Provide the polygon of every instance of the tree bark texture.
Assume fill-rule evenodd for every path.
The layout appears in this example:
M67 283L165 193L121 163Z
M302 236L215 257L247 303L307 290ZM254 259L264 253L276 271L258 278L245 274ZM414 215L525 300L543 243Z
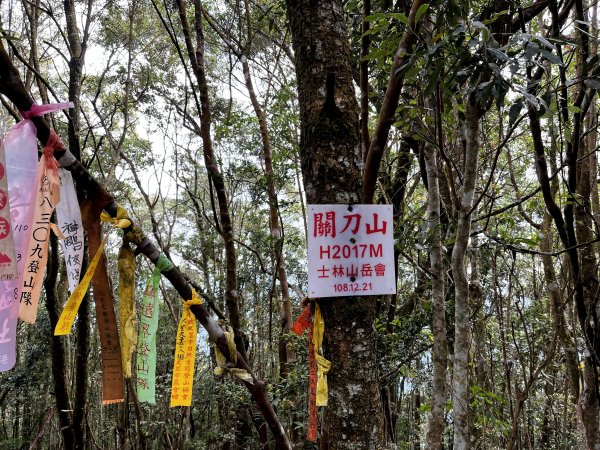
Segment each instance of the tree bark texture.
M468 450L470 446L469 421L469 371L468 367L470 344L469 286L466 273L465 260L471 228L471 211L473 203L477 170L477 158L479 151L479 117L478 113L479 105L475 98L475 94L473 90L467 98L465 125L465 160L463 172L464 176L459 208L456 236L451 259L451 266L455 289L455 329L454 352L454 367L452 383L453 393L452 397L454 425L454 449L459 450Z
M316 204L354 204L360 202L362 157L357 105L349 62L349 48L342 1L287 0L287 5L295 54L301 124L301 162L307 201ZM326 444L328 449L386 449L376 350L377 338L374 326L375 302L373 298L350 297L321 299L320 304L325 321L324 356L333 363L328 375L329 387L329 404L324 412L328 436Z
M445 275L442 247L442 232L440 220L440 201L439 182L436 149L433 145L425 145L425 160L428 184L427 202L428 214L428 234L431 240L429 257L430 261L430 271L432 275L431 285L433 345L433 368L431 410L429 414L426 441L427 449L438 450L442 448L442 441L444 426L444 415L446 395L446 381L448 353L446 338L445 301Z

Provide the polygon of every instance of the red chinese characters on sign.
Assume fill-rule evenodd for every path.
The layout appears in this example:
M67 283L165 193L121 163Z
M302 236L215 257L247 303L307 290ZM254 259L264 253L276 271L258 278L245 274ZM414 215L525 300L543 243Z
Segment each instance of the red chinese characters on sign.
M345 296L350 295L373 295L390 294L396 292L393 258L393 221L391 205L309 205L308 274L309 297Z

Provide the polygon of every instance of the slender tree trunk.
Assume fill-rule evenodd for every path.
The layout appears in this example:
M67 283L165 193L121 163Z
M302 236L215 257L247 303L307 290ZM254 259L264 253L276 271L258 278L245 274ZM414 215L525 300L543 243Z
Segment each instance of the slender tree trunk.
M286 0L295 54L301 124L301 161L306 195L309 203L357 204L361 197L361 144L358 112L349 60L349 50L344 10L340 0ZM379 390L379 379L377 363L377 338L374 326L375 314L375 302L374 298L344 297L324 299L320 302L325 324L324 356L333 363L329 375L329 404L325 411L328 434L327 445L330 450L345 449L386 449L382 405Z
M85 52L87 46L88 28L91 15L92 0L88 0L84 39L81 38L74 1L70 0L65 0L64 5L70 54L69 69L69 101L74 102L74 108L69 110L68 135L69 147L76 159L81 160L80 141L80 116L79 111L81 86ZM75 448L82 450L85 446L85 419L87 404L89 374L88 369L89 347L90 296L87 292L78 312L78 319L76 323L77 349L75 360L76 367L75 374L75 390L77 394L73 400L73 428ZM83 201L85 195L82 186L76 184L77 195L79 202ZM85 273L88 260L86 251L81 272Z
M64 449L69 450L74 448L74 438L70 411L72 410L69 392L67 385L66 376L65 346L62 338L52 335L50 338L51 345L52 371L54 382L56 409L57 408ZM56 284L57 279L59 258L57 238L51 234L49 249L49 254L46 277L44 281L44 286L46 294L46 307L50 321L50 329L53 331L58 321L58 312Z
M437 450L442 449L442 442L444 426L443 421L446 397L446 379L448 354L446 336L445 301L445 274L442 249L442 232L440 220L440 198L438 169L436 150L433 145L425 145L425 160L428 184L427 198L428 220L428 235L431 239L429 257L430 261L432 310L433 352L432 358L433 362L431 405L428 421L426 440L426 449Z
M209 181L214 187L219 210L219 231L223 239L225 248L226 270L226 282L225 299L230 321L235 337L236 347L245 360L247 360L245 340L242 333L237 280L237 262L232 219L229 207L229 202L224 179L218 165L217 159L214 153L211 131L211 109L205 67L205 46L204 31L202 23L202 8L200 0L194 0L195 19L194 23L195 45L192 41L192 34L187 17L186 2L182 0L176 0L186 47L187 54L195 76L200 99L197 106L200 117L200 134L203 144L204 161L208 173Z
M279 351L280 377L285 378L290 370L290 364L296 359L287 341L287 336L290 332L292 320L292 310L287 279L286 266L283 256L283 237L278 215L278 203L273 168L271 146L266 114L258 101L254 88L247 58L242 55L242 65L245 82L254 110L258 120L263 148L263 158L265 166L266 188L269 204L269 225L272 241L272 245L275 263L275 268L281 291L281 301Z
M454 446L455 450L466 450L470 449L469 416L469 371L468 367L470 344L470 324L469 301L470 295L465 264L465 260L471 228L471 211L473 203L477 170L477 159L479 151L479 126L478 103L475 99L475 94L471 93L467 99L465 125L465 152L464 177L459 207L455 241L452 253L451 264L455 290L455 328L454 351L454 367L452 383L453 390Z

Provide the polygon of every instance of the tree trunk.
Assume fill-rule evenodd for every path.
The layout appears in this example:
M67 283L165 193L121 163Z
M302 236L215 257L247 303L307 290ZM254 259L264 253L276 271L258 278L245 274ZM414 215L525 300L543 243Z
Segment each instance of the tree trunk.
M266 114L260 105L254 89L247 57L242 56L242 65L245 82L259 125L263 149L263 158L265 166L266 188L269 205L269 227L273 244L272 244L276 276L279 280L281 292L281 304L280 323L281 327L279 341L279 355L280 377L286 378L290 368L290 364L295 360L295 356L287 340L292 321L292 311L285 262L283 255L283 234L279 223L278 204L273 168L271 146Z
M301 124L301 162L307 201L316 204L355 204L361 201L361 143L358 119L358 112L349 60L349 48L343 6L339 0L287 0L287 4L295 56ZM320 303L325 323L324 356L333 363L329 376L329 405L324 413L328 432L327 449L386 449L382 405L379 390L379 379L377 363L377 335L374 327L375 313L375 298L350 297L322 299Z
M448 354L446 338L445 297L445 274L442 249L442 232L440 220L440 200L438 168L435 146L431 145L425 145L425 160L428 184L427 202L428 214L428 234L431 240L429 257L430 261L432 310L433 353L432 358L433 364L431 407L428 422L426 441L427 449L438 450L442 448L442 441L444 425L443 421L446 396L446 379Z
M70 398L66 378L65 346L61 336L50 336L51 345L52 369L54 384L56 405L63 442L63 448L67 450L74 448L74 438L70 414L71 409ZM49 254L46 277L44 281L44 286L46 294L46 307L50 322L50 330L54 330L58 321L58 310L56 285L58 270L59 255L58 250L58 242L55 236L51 234L49 248Z
M455 450L468 450L470 446L469 421L469 372L468 367L470 343L470 324L469 301L470 295L465 264L465 260L471 228L471 211L473 203L477 169L477 158L479 150L479 126L478 103L473 92L467 97L465 125L465 147L466 153L464 167L464 178L459 208L455 242L452 253L451 264L455 288L455 328L454 351L454 367L452 383L453 388L454 446Z

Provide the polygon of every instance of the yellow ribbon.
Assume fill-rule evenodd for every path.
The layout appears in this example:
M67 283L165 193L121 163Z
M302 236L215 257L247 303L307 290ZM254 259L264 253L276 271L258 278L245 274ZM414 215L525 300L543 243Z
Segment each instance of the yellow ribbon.
M328 400L328 395L327 374L331 367L331 362L325 358L320 353L320 349L322 344L324 332L324 322L319 305L316 302L315 307L314 318L313 339L314 351L318 369L317 380L316 405L319 406L327 406Z
M214 370L214 375L221 377L228 373L238 378L251 384L254 384L253 379L250 373L244 369L235 367L237 360L237 352L234 340L234 333L230 330L225 330L224 334L226 338L229 350L231 361L228 363L224 355L223 355L215 344L215 354L217 365Z
M66 335L70 335L72 326L83 298L88 289L106 243L106 239L104 239L89 265L84 276L69 298L62 312L55 328L54 334L55 336Z
M134 296L135 290L135 255L127 243L124 243L119 252L118 257L119 285L119 307L120 311L119 316L121 335L121 354L124 378L129 379L132 374L131 362L132 354L135 349L137 341L136 326L137 321L136 316Z
M192 299L184 302L183 314L178 326L172 383L170 407L181 406L191 406L196 346L197 327L195 318L191 310L191 306L195 305L199 305L203 303L196 292L192 288Z
M126 229L132 225L132 223L126 210L120 206L117 206L117 212L116 217L111 217L107 212L103 211L101 214L101 221L110 223L114 227L122 229Z

